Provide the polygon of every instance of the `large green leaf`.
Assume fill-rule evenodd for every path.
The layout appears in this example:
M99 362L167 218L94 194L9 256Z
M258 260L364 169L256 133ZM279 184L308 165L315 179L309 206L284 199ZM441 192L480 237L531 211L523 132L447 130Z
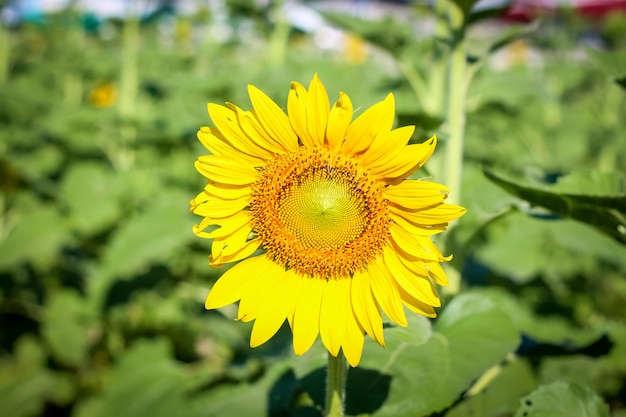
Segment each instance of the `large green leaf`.
M327 12L322 14L329 22L340 27L345 30L353 32L369 42L379 47L396 56L397 56L413 41L413 36L410 27L403 23L391 18L380 20L362 19L344 14Z
M80 232L90 234L98 232L116 221L120 213L119 188L119 181L112 171L100 164L86 162L71 165L64 177L61 185L60 194L61 203L68 207L69 224Z
M478 384L472 387L472 391L479 388L479 392L473 392L469 395L464 396L463 401L444 415L448 417L499 417L512 414L516 410L518 401L520 397L527 394L535 388L536 384L531 366L525 360L517 359L502 366L496 366L484 377L485 385L480 385L481 379Z
M551 384L540 387L521 400L521 404L514 417L570 417L574 416L597 417L610 417L609 408L597 394L584 385L576 383L555 382Z
M42 331L55 359L64 364L75 366L79 365L84 359L93 336L93 314L88 310L88 306L84 299L76 292L68 289L51 293L44 311L42 327Z
M205 394L194 399L193 404L198 416L226 417L237 416L261 417L266 416L285 416L286 410L292 407L290 401L297 385L290 366L291 360L278 362L269 367L263 377L253 383L243 383L236 385L224 385L215 388Z
M0 243L0 269L6 268L22 262L32 262L41 266L46 266L52 263L59 252L63 243L67 241L67 233L60 215L53 206L42 205L27 213L20 213L20 220L9 233L5 240Z
M136 344L120 361L115 367L111 376L107 381L102 393L80 404L75 413L76 417L105 417L114 416L123 417L150 416L154 417L191 416L194 409L185 396L188 380L185 370L171 359L167 343L161 339L152 341L142 341Z
M0 363L0 416L25 417L37 415L42 411L45 402L51 395L55 382L54 376L45 365L43 351L37 342L30 338L22 338L16 346L14 359L1 358Z
M126 276L135 272L151 262L164 260L175 251L183 246L192 236L191 227L195 219L188 211L187 203L189 196L180 191L173 189L163 189L161 198L157 199L144 210L131 217L117 229L106 248L102 261L100 272L108 276Z
M594 49L590 47L585 47L585 51L594 64L607 74L612 77L614 81L624 89L626 89L626 51L602 51Z
M418 318L416 323L424 323L418 326L410 326L406 329L390 328L385 330L386 350L367 339L362 360L357 371L350 370L347 391L346 408L349 415L368 413L375 416L427 416L446 409L486 371L515 349L519 341L519 335L510 319L497 303L479 295L461 295L453 300L445 309L433 335L425 341L429 332L426 318ZM307 392L314 398L323 388L323 381L318 381L317 390L304 377ZM351 392L359 393L350 397Z
M622 243L626 245L626 196L624 175L620 173L606 174L597 173L589 174L584 181L584 176L578 174L574 177L561 179L567 185L566 192L560 191L558 187L554 188L525 185L508 179L501 175L487 169L483 169L484 174L492 181L511 193L529 202L534 206L541 206L560 216L568 217L591 225ZM603 193L599 196L597 189L603 189Z

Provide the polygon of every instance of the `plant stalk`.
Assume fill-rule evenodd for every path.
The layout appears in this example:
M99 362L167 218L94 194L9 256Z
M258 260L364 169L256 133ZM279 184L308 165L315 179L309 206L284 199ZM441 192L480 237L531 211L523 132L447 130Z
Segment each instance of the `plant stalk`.
M329 353L328 354L327 376L326 399L326 404L325 417L344 417L344 405L345 387L348 370L348 368L345 357L341 349L336 357Z
M465 124L465 103L469 76L465 48L465 22L463 12L459 6L451 1L446 1L448 8L448 23L450 44L449 77L447 112L447 121L449 136L446 144L445 163L445 174L446 184L452 190L446 202L457 205L461 202L462 186L463 156ZM460 289L460 273L457 267L452 266L448 271L449 286L444 290L448 295L455 295ZM446 247L446 252L455 252L455 248L453 227L455 223L452 223L447 232Z

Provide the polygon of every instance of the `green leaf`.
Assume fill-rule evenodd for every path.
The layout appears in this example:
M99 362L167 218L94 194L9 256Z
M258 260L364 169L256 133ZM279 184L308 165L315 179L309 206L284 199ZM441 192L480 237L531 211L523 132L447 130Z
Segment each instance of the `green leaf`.
M385 50L395 56L399 56L404 49L413 41L413 37L411 28L403 23L389 17L379 20L362 19L344 14L326 12L322 14L330 23L350 32L353 32L367 41Z
M193 409L186 397L186 384L188 380L183 368L171 359L167 343L161 339L151 341L140 341L129 351L124 355L114 369L101 394L81 403L75 411L77 417L108 417L112 416L123 417L150 416L154 417L191 416Z
M505 365L493 367L486 375L485 384L478 392L473 392L471 396L467 397L458 405L445 414L446 417L498 417L512 414L516 409L517 402L521 396L525 395L535 388L536 384L532 368L525 360L517 359ZM479 384L472 386L472 391L477 388Z
M622 243L626 245L626 193L624 189L625 180L623 174L606 174L596 173L588 175L587 182L580 180L580 173L571 179L564 178L559 181L565 181L567 192L559 191L558 185L554 188L542 188L521 184L505 178L500 175L483 167L485 176L512 194L531 203L531 205L543 207L558 215L571 218L591 225ZM603 195L598 195L598 187L604 191ZM612 184L612 192L608 192L608 184ZM622 179L616 179L617 175Z
M78 293L72 290L67 289L52 293L47 302L43 318L42 331L55 359L64 364L74 366L79 365L85 357L90 344L90 338L92 334L93 319L86 302Z
M614 81L624 89L626 89L626 51L602 51L594 49L590 47L585 47L585 51L593 63L603 71L613 78Z
M285 415L285 409L290 407L290 401L296 387L296 382L293 376L293 372L290 368L291 360L286 360L274 364L268 368L262 378L253 383L243 383L236 385L224 385L215 388L193 400L194 409L198 411L198 416L226 417L237 416L263 417L270 415Z
M194 223L194 216L189 214L186 203L190 197L179 190L165 189L162 193L162 198L156 199L153 204L147 207L145 211L140 212L130 218L116 230L104 253L100 272L109 277L121 275L126 276L135 272L151 262L164 260L175 251L180 248L193 236L191 228Z
M71 165L62 181L60 192L61 203L66 205L69 210L69 224L82 233L91 234L99 232L116 221L120 214L119 189L119 182L112 171L100 164L92 163L79 163Z
M479 0L450 0L450 1L458 6L462 11L465 16L469 15L473 7Z
M468 48L467 46L468 54L472 57L476 57L480 59L488 59L493 53L509 44L514 40L531 33L536 30L538 25L534 21L534 23L523 25L508 25L502 32L497 34L491 42L485 42L469 43ZM474 14L469 18L473 21Z
M67 233L63 224L63 220L59 214L53 207L42 205L27 213L20 213L21 219L9 233L5 240L0 243L0 269L10 267L23 262L32 262L42 267L48 266L56 260L55 256L60 250L61 246L67 239Z
M445 308L434 334L424 342L424 337L402 340L392 336L395 328L385 329L386 350L370 341L366 341L360 368L371 372L361 372L349 382L359 387L359 398L347 398L347 409L358 407L350 402L359 401L363 398L373 397L371 407L377 404L379 408L366 410L356 408L357 412L368 412L375 416L427 416L448 408L482 374L500 361L519 344L519 336L508 316L493 301L478 295L457 297ZM373 402L381 394L375 391L388 387L388 396ZM418 332L425 334L423 328Z
M55 382L54 375L45 367L43 351L39 345L34 339L25 337L19 340L15 348L15 359L2 358L0 362L0 416L23 417L38 415L42 411L44 403L53 389Z
M576 383L555 382L551 384L540 387L521 400L521 404L514 417L570 417L575 416L598 417L610 417L609 408L597 394L584 385Z

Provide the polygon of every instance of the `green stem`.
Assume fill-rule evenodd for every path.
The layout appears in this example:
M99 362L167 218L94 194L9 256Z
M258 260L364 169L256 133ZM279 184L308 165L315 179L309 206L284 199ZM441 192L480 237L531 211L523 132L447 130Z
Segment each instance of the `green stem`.
M3 84L8 78L9 67L10 35L9 29L0 23L0 84Z
M428 96L428 89L426 83L419 73L418 73L410 59L405 54L397 60L398 65L411 87L417 99L418 103L421 108L424 108L424 101Z
M344 413L344 402L345 386L348 370L347 364L342 350L341 349L336 357L328 353L327 381L326 398L326 404L325 417L343 417Z
M465 27L464 14L460 7L451 1L447 1L448 11L449 36L451 40L451 46L449 66L449 81L447 119L449 137L446 144L445 165L445 173L446 183L451 191L447 203L459 205L461 198L465 120L465 102L469 76L465 50ZM453 266L448 269L449 286L444 291L450 295L455 295L460 289L460 281L461 277L458 269ZM456 223L452 223L448 230L446 242L446 252L455 252L454 235L452 229Z
M284 0L275 0L272 9L273 17L275 21L273 30L270 37L269 44L270 49L269 53L270 65L276 68L284 66L289 37L290 26L286 18L284 8Z
M123 26L122 66L121 70L120 89L119 111L122 118L125 119L132 117L135 112L135 103L138 87L138 59L139 37L139 20L137 14L132 14L127 16Z
M462 28L456 28L457 33L453 35L453 41L450 59L449 78L448 105L447 117L449 132L449 136L446 148L446 182L451 190L448 202L452 204L459 204L461 193L461 185L463 161L463 154L465 123L465 106L467 83L466 84L467 68L464 37ZM455 7L451 7L451 14L455 13Z

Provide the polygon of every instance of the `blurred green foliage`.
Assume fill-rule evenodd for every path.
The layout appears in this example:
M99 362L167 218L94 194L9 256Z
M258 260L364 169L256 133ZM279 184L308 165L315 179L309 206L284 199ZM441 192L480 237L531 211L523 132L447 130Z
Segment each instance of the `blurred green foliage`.
M323 408L325 351L319 343L301 359L293 356L288 328L255 351L248 347L249 324L233 322L234 307L208 312L203 309L204 298L222 270L208 267L209 242L194 238L190 228L198 219L189 214L187 203L205 184L193 168L194 159L205 152L194 137L199 126L210 124L205 103L230 101L249 108L245 84L255 84L284 106L290 80L306 83L318 71L332 98L345 91L359 109L366 108L393 90L401 124L417 123L415 142L436 132L445 148L446 44L440 39L416 34L413 27L390 18L378 23L334 14L327 18L354 34L331 50L319 49L312 36L293 27L283 39L273 10L250 1L231 1L223 22L209 8L192 16L163 15L141 22L111 20L95 22L71 12L47 16L44 22L1 28L0 108L0 416L319 416ZM572 17L521 28L490 24L468 31L468 59L475 73L467 98L467 128L462 199L469 212L454 229L456 261L463 273L463 291L445 302L437 321L412 316L409 328L386 328L386 350L367 340L361 365L349 373L346 409L349 415L402 416L573 416L581 410L590 416L626 415L626 256L625 237L626 97L624 93L624 19L614 15L595 26ZM596 30L608 50L583 48L579 36ZM440 183L444 170L440 148L424 172ZM435 12L416 7L414 17L428 21ZM466 14L473 1L458 1ZM486 16L467 18L473 24Z

